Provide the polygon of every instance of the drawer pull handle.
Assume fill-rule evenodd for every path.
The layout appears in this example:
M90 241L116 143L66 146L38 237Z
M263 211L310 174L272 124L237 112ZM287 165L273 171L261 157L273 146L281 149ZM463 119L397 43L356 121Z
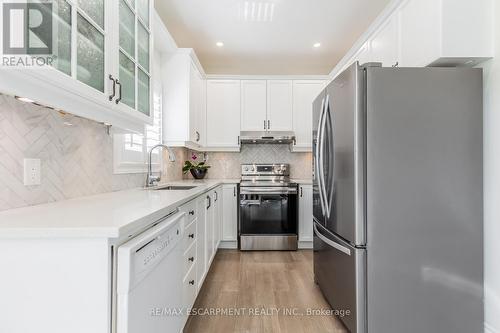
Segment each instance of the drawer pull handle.
M189 210L189 215L194 215L195 213L194 209L193 211L192 209L190 212Z
M188 237L194 239L194 234L189 234Z
M188 257L188 261L194 262L194 257L190 257L189 259Z
M190 283L188 284L194 285L195 281L194 280L192 280L188 282Z

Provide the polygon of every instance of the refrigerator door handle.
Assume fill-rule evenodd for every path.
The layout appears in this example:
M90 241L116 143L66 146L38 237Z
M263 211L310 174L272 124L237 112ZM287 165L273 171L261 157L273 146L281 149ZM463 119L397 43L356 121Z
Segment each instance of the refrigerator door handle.
M313 226L315 234L324 242L328 245L344 253L349 256L351 256L351 250L348 248L344 246L329 239L323 235L321 234L316 225L316 223L314 223L314 226Z
M327 95L324 105L322 113L321 135L319 143L319 172L318 170L319 182L320 187L319 191L323 198L324 202L326 217L328 218L330 217L330 213L328 205L328 198L326 188L324 172L323 166L324 166L323 160L324 156L323 155L325 140L324 134L325 134L327 119L327 113L329 102L329 95Z
M329 165L329 175L331 173L332 181L328 189L326 187L324 188L325 192L325 202L327 218L330 218L332 211L332 203L334 195L335 187L335 163L334 140L334 135L332 125L333 120L333 116L330 109L330 97L331 96L327 95L325 105L325 131L329 130L329 133L332 139L327 143L331 145L330 149L331 157L333 158L332 165ZM327 183L323 179L323 184ZM324 178L324 171L323 176Z
M323 126L325 106L325 99L323 99L322 102L321 110L318 128L318 135L316 149L316 156L315 160L316 164L316 170L318 177L318 185L319 193L321 208L323 215L326 216L326 199L323 197L324 193L322 192L323 186L322 182L321 169L322 171L321 164L322 162L321 153L323 138L322 139L323 133Z

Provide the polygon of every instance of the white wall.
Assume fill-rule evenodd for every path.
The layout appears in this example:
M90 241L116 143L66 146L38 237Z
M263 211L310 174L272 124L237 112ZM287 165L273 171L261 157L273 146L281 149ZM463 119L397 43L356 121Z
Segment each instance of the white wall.
M485 207L484 214L485 244L485 312L486 332L500 333L500 266L499 262L500 248L500 127L500 42L500 3L495 2L495 26L494 39L496 43L495 48L495 59L489 61L481 66L484 70L484 188L484 201Z

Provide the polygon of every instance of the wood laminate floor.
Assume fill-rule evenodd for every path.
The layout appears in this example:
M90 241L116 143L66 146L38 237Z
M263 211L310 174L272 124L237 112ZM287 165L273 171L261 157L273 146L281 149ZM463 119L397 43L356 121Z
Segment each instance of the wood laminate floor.
M200 315L191 315L184 329L184 333L322 333L342 333L347 332L334 315L308 315L308 309L330 309L313 279L313 253L308 250L293 252L241 252L234 250L220 250L217 254L194 306ZM217 314L213 311L226 311L225 314Z

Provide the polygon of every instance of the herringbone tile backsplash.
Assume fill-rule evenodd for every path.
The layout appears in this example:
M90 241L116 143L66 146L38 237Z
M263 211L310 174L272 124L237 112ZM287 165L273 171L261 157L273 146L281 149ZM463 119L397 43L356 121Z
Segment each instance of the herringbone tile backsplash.
M145 174L127 174L119 175L113 174L113 140L102 124L70 115L63 115L56 111L19 101L12 97L0 94L0 211L4 210L108 192L128 189L143 186L145 181ZM291 153L287 145L243 145L240 153L208 153L208 162L212 167L208 174L208 178L240 178L240 163L291 163L292 178L311 178L311 153ZM40 158L42 163L42 183L38 186L23 186L23 158ZM182 165L188 154L186 149L180 148L176 150L177 161L174 163L164 162L163 181L169 181L192 177L182 175ZM163 161L169 161L166 156Z
M221 152L213 153L208 153L208 159L207 164L211 166L206 177L214 179L225 178L240 178L241 170L240 165L247 163L289 163L291 167L291 177L298 179L312 179L312 153L291 153L288 145L276 144L247 144L241 146L241 153L225 153Z
M62 115L57 111L18 101L14 98L0 94L0 210L8 209L56 201L83 196L133 188L143 186L146 174L135 174L113 175L113 143L104 126L98 123L69 115ZM42 163L42 184L38 186L23 186L23 158L40 158ZM174 176L182 178L180 170ZM180 169L181 161L175 167Z

